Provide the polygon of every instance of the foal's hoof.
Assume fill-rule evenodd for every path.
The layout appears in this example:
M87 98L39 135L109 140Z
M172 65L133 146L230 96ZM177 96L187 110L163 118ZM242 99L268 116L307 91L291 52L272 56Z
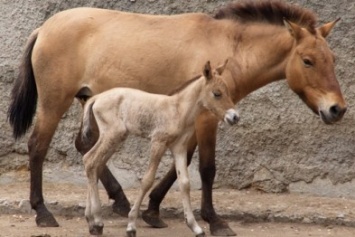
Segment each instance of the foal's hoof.
M165 228L169 226L159 217L159 212L153 210L149 210L149 209L142 213L142 218L146 223L155 228Z
M126 231L126 233L127 237L136 237L136 230L129 230L131 231Z
M38 227L59 227L59 225L58 223L52 214L48 212L47 214L43 215L37 215L36 218L36 223Z
M103 229L104 225L103 224L101 225L94 225L89 228L89 231L91 235L102 235L103 233Z

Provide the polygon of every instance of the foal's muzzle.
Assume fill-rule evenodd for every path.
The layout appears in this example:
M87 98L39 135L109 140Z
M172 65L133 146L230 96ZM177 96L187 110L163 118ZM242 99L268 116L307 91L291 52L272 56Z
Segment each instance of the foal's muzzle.
M239 119L239 115L237 111L233 109L228 109L224 117L224 122L228 123L229 125L233 125L237 123L238 122L240 118Z

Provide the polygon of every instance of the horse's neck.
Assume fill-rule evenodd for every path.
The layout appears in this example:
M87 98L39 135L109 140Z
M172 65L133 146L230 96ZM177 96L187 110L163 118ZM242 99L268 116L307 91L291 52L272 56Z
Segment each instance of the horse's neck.
M285 79L285 73L287 62L294 45L293 40L286 28L281 26L265 25L254 25L245 27L243 34L243 38L249 40L244 40L238 45L234 56L239 66L234 67L229 84L233 84L234 89L231 93L235 92L234 99L237 102L248 94L267 84L278 80Z
M205 79L202 77L194 81L182 90L172 96L171 99L174 100L176 107L177 105L177 110L179 114L179 116L185 125L188 126L193 125L195 118L203 108L201 104L199 103L202 90L205 83Z

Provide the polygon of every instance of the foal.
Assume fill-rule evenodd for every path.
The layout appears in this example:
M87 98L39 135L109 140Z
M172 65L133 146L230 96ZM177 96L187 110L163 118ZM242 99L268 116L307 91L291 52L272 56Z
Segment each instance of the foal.
M99 198L97 182L101 171L119 143L123 142L129 133L150 138L151 142L149 167L143 178L140 193L129 214L129 220L127 228L127 235L131 237L136 236L136 221L138 217L140 205L145 195L153 184L156 171L162 156L166 150L170 149L174 157L183 204L185 217L188 227L198 236L206 236L194 218L191 206L189 193L190 187L187 166L187 145L189 138L193 135L195 118L204 110L210 111L218 118L232 125L238 122L239 116L233 108L234 104L230 98L228 89L221 76L227 61L224 65L212 71L209 61L204 65L203 75L189 81L180 88L171 96L152 94L138 90L125 88L117 88L109 90L93 97L85 104L81 134L83 142L89 142L92 129L96 122L100 137L96 143L83 158L86 173L88 180L88 194L85 215L89 225L90 234L98 235L102 234L103 228L102 218L100 212L101 206Z

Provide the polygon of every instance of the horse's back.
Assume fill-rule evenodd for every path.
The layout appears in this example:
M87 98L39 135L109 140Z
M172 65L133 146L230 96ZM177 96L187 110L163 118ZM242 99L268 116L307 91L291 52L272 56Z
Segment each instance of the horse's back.
M61 84L61 90L74 94L84 86L88 86L95 94L110 88L118 86L135 88L156 93L167 93L173 88L196 75L206 60L214 60L207 56L213 51L206 50L211 43L212 35L206 35L207 26L213 19L207 15L198 13L184 14L171 16L139 14L92 8L75 8L58 13L45 22L40 28L37 44L35 46L32 58L37 80L47 84L48 80L56 80L52 84ZM51 79L45 78L52 74ZM39 84L39 94L41 89Z

